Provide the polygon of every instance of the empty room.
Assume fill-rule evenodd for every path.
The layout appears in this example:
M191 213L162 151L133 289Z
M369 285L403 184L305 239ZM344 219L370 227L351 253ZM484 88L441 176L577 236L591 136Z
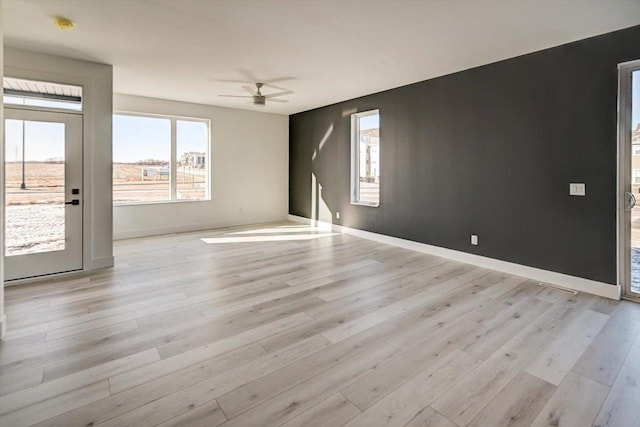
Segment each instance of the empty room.
M0 426L91 426L358 427L640 426L640 63L640 0L0 0L0 74L3 86L0 139Z

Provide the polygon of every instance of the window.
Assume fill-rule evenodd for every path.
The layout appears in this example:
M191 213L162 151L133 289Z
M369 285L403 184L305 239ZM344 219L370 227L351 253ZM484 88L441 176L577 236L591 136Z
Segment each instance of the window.
M640 155L640 144L636 145L635 143L633 146L632 144L633 155L636 156Z
M378 206L380 202L380 138L379 109L365 112L353 114L351 118L351 157L351 203L369 206Z
M82 111L82 87L56 83L36 81L5 77L3 80L3 98L4 104L68 110L77 111Z
M640 184L640 169L633 169L633 184Z
M152 203L182 200L209 200L209 120L120 113L113 116L113 204Z
M177 183L176 198L182 200L201 200L208 199L207 192L207 159L209 135L209 130L207 122L199 121L176 120L177 130L177 139L176 143L177 151L177 160L176 177Z

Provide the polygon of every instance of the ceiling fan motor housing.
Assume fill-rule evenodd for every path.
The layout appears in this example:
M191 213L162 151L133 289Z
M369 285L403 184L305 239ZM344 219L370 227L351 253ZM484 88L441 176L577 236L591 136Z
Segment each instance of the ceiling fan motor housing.
M265 97L263 96L254 95L252 98L253 100L253 104L256 105L261 106L265 106Z

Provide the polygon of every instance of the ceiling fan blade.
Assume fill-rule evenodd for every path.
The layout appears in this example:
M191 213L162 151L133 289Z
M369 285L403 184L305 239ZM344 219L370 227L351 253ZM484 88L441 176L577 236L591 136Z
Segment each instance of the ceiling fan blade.
M240 68L239 68L235 70L246 78L248 82L254 82L261 81L255 76L254 76L252 72L248 70Z
M249 70L241 68L235 70L240 74L244 76L249 82L264 82L265 84L270 83L275 83L284 81L295 80L296 77L289 76L285 76L269 79L261 79L255 75Z
M268 80L269 83L275 83L285 81L296 80L296 78L291 76L285 76L283 77L277 78Z
M241 80L223 79L215 79L213 78L209 80L211 81L223 83L228 83L243 84L252 83L245 80Z
M255 90L249 86L247 85L245 85L241 87L250 94L252 95L250 96L255 96L256 94Z
M271 98L288 95L293 94L294 92L290 90L287 90L285 91L274 93L264 95L266 99L267 98Z
M283 103L287 103L290 102L289 100L274 98L272 98L268 100L269 104L271 102Z
M209 80L216 82L223 83L246 84L250 84L252 91L256 91L252 86L257 82L262 82L264 86L283 91L289 90L287 88L274 84L280 82L293 80L297 80L297 78L287 76L268 80L264 80L258 79L249 72L245 70L236 70L241 74L245 76L246 80L238 79L220 79L212 78Z
M296 80L296 78L290 77L286 77L282 78L265 81L264 86L284 91L289 90L288 88L274 84L274 83L282 81Z
M227 97L244 98L252 98L252 96L236 95L219 95L218 96L223 97Z
M263 86L270 88L279 90L284 91L288 90L287 88L280 86L275 85L267 82L266 82L262 84L265 85Z

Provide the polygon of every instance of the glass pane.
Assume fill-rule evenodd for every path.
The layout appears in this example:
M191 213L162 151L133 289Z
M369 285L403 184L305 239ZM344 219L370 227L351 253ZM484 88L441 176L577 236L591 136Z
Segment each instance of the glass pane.
M359 139L359 201L374 204L379 204L380 161L380 145L379 114L360 116L358 125Z
M124 115L113 115L113 200L115 204L164 201L171 200L170 187L171 131L171 123L169 119Z
M82 111L82 102L73 102L61 100L39 99L35 98L12 96L4 96L3 99L4 104L18 105L62 109L76 111Z
M631 279L631 290L636 293L640 293L640 71L636 71L632 73L632 140L631 161L632 165L631 170L631 191L638 201L632 210L631 215Z
M51 82L37 81L8 77L3 77L3 87L4 95L3 100L5 104L22 105L49 108L63 109L77 111L82 111L82 87L71 85Z
M177 123L177 199L201 200L208 198L207 191L208 164L207 160L208 146L208 127L205 122L191 121L184 121L178 120Z
M53 251L65 249L65 125L60 123L13 120L7 119L5 123L6 233L6 256L10 256Z

